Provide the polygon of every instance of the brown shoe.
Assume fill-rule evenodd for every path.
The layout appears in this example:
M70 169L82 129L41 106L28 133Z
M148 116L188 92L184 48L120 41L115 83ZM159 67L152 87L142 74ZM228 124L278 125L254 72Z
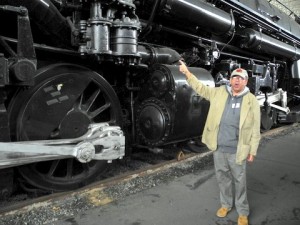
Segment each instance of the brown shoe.
M248 217L246 216L240 215L238 218L238 225L248 225Z
M222 207L217 211L216 215L221 218L228 216L227 215L231 209L231 208Z

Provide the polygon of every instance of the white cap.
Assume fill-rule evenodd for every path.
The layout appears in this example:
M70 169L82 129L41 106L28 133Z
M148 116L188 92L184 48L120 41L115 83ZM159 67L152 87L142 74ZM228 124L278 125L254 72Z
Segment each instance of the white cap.
M248 75L247 71L241 68L238 68L236 69L232 72L230 77L232 78L234 76L239 76L245 79L248 79Z

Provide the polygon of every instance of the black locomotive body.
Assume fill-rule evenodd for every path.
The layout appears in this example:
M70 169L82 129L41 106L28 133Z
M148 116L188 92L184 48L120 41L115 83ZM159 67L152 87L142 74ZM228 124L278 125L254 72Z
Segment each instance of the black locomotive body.
M107 161L121 158L130 151L130 147L163 148L171 144L185 143L200 137L203 129L209 104L189 87L184 77L178 70L178 60L183 59L193 73L207 85L212 87L227 84L230 72L241 66L249 72L249 88L261 103L262 129L267 130L277 123L296 122L300 120L299 110L300 80L300 32L299 17L293 18L279 11L266 0L120 0L19 0L15 1L1 0L0 5L0 122L1 154L0 173L8 177L1 188L3 197L13 191L8 186L12 183L13 172L17 170L26 184L50 191L61 191L80 187L90 182L106 168Z

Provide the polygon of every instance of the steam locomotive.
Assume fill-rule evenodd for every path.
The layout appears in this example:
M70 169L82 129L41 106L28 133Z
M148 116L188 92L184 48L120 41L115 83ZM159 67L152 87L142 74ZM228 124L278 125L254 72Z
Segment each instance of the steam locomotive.
M299 107L300 89L300 21L298 17L293 18L280 11L265 0L89 0L18 0L14 1L0 0L0 139L1 198L9 195L13 190L16 174L23 188L53 191L63 191L81 187L91 182L107 168L107 163L130 154L132 147L141 147L152 149L187 143L201 136L209 106L208 102L191 89L178 68L178 60L182 58L196 77L209 86L213 87L227 84L231 71L239 67L245 68L249 75L248 85L252 93L256 95L261 106L262 130L267 130L276 124L300 121Z

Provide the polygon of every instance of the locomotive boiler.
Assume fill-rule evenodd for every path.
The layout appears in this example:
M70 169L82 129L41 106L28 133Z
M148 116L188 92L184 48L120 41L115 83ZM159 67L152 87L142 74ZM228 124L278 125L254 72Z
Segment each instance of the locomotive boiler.
M182 58L199 80L212 87L228 84L230 72L239 67L245 68L249 75L248 85L252 93L256 95L261 106L262 130L267 130L276 124L300 121L299 107L300 99L300 33L299 17L292 18L273 6L266 0L137 0L18 0L14 1L0 0L0 130L0 172L3 176L0 188L2 198L10 194L17 174L19 183L28 190L64 191L84 186L106 171L107 163L130 154L132 148L137 147L152 149L185 144L200 137L205 123L209 103L191 89L178 69L178 60Z

